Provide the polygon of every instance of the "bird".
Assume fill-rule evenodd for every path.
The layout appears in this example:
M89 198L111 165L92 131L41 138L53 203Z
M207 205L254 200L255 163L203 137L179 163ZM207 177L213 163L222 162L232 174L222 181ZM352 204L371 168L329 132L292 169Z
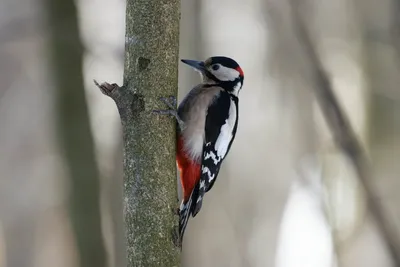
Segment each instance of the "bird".
M191 89L176 109L176 97L160 98L170 109L166 110L154 110L158 114L175 116L177 123L177 149L176 160L180 175L183 196L179 209L179 241L181 245L190 214L194 218L201 209L205 194L212 188L217 178L222 164L228 153L235 138L238 126L239 112L239 93L243 86L244 72L237 62L231 58L223 56L214 56L203 61L183 59L181 61L190 66L200 73L202 79L201 83Z

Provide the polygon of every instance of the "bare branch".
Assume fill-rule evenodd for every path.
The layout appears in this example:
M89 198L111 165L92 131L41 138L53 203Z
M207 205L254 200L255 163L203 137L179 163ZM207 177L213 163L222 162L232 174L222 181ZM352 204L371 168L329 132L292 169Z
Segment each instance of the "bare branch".
M291 10L293 19L293 23L297 37L303 48L306 55L310 61L313 75L316 83L315 92L319 105L330 128L337 144L348 157L353 164L361 183L365 190L369 209L384 239L396 266L400 266L400 244L397 237L397 232L385 213L383 205L381 204L374 185L372 181L371 169L365 152L355 134L349 122L333 92L332 86L327 74L325 71L314 47L309 34L299 12L299 4L297 0L291 0Z
M117 94L120 87L117 84L113 83L114 84L110 84L106 82L105 82L100 85L96 80L93 80L95 85L98 87L103 94L110 97L115 100L117 97L116 92Z

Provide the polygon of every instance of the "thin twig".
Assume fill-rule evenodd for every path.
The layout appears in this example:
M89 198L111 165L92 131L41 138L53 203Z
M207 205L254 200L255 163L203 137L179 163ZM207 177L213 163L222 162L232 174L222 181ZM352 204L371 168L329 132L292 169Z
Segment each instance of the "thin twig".
M397 237L397 233L394 226L387 217L384 211L383 205L381 204L374 185L372 181L371 169L365 152L355 134L346 116L342 110L333 92L332 86L313 45L308 32L299 12L299 8L297 0L291 0L291 8L295 30L297 37L303 48L306 55L310 61L310 66L314 75L316 86L314 87L319 105L332 132L335 141L339 147L348 157L352 163L358 175L360 182L365 190L369 210L375 221L382 235L396 266L400 266L400 244Z

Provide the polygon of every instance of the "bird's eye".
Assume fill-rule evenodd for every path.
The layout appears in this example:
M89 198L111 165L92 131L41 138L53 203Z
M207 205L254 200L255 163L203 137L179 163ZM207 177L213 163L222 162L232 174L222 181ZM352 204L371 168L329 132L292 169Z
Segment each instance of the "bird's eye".
M212 69L216 71L217 70L221 67L220 66L219 64L214 64L213 66L212 64Z

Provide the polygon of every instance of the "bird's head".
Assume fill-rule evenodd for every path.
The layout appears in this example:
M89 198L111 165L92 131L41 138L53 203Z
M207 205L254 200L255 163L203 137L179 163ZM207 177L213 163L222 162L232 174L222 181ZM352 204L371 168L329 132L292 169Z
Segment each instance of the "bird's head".
M243 85L244 75L243 71L236 61L230 58L221 56L214 56L216 57L211 57L204 61L188 60L183 59L182 62L189 65L201 73L204 83L213 84L217 84L222 87L229 92L237 96L239 92Z

